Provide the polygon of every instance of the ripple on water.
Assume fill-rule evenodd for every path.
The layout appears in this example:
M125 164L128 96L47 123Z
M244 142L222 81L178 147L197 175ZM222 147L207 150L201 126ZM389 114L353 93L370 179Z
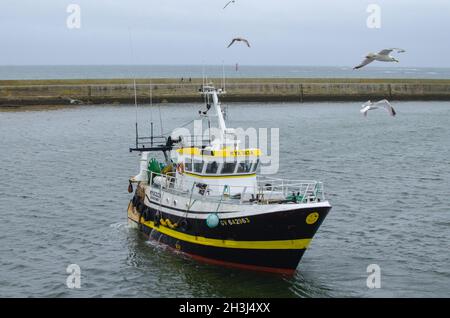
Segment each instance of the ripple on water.
M310 179L323 181L327 195L333 207L316 236L293 277L262 274L202 264L148 239L127 225L126 209L130 196L126 191L128 177L137 171L137 158L127 150L134 137L134 112L128 107L82 107L52 111L8 112L1 115L0 136L7 136L0 145L0 206L2 210L0 217L0 296L13 297L217 297L430 297L448 296L450 292L450 271L448 267L449 189L450 172L446 150L450 148L449 103L397 102L398 118L392 120L382 112L374 112L366 121L358 115L359 103L332 103L259 105L255 104L234 104L229 106L230 126L280 127L281 145L280 175L296 179ZM167 130L185 123L197 111L197 105L161 105ZM65 285L68 264L79 264L82 272L82 289L70 291ZM366 289L367 265L379 264L382 270L382 288L376 291ZM150 118L150 108L140 109L142 118Z

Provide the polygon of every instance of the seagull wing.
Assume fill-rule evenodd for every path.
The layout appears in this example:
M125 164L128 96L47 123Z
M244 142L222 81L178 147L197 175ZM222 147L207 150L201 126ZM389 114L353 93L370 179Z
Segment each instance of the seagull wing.
M224 9L230 4L234 1L230 1L222 8Z
M388 55L395 49L384 49L379 52L378 51L378 55Z
M360 112L366 117L367 117L367 112L372 109L373 104L370 100L368 101L361 106Z
M359 65L354 67L353 69L359 69L369 64L374 61L374 58L370 57L366 57L364 61Z
M396 112L394 108L392 106L388 100L384 99L376 103L376 105L383 105L384 108L388 111L390 115L394 117L396 116Z
M71 97L66 97L68 98L64 98L71 104L75 104L77 101L77 100Z
M250 48L251 47L249 41L245 39L242 39L243 42L247 44L246 45Z
M406 50L399 48L392 48L389 50L394 51L394 50L398 52L396 53L402 53L406 52Z
M391 49L386 49L382 50L377 54L382 55L389 55L393 50L397 51L397 53L402 53L407 52L403 49L399 48L389 48Z
M233 45L236 40L237 39L233 39L229 45L226 47L228 48L232 45Z
M370 105L364 106L364 104L360 110L361 113L366 117L367 117L367 113L370 109Z

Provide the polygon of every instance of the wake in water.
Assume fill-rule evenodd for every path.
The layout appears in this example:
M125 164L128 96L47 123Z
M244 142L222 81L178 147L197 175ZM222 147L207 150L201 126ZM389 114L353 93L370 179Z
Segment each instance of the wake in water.
M127 223L129 222L119 222L111 224L110 223L109 227L114 229L118 229L119 230L123 228L133 228Z

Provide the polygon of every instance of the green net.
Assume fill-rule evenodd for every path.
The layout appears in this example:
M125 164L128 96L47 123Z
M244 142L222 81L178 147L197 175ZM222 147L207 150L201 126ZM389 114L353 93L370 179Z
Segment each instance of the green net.
M153 158L149 161L148 170L151 172L157 173L161 173L161 164L154 158Z

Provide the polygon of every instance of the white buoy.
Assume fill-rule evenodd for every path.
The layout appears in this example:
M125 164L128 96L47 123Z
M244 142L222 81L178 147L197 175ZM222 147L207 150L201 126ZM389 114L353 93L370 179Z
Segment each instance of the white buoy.
M212 213L214 214L210 214L207 216L206 223L209 228L214 228L218 226L219 224L220 219L216 213Z

